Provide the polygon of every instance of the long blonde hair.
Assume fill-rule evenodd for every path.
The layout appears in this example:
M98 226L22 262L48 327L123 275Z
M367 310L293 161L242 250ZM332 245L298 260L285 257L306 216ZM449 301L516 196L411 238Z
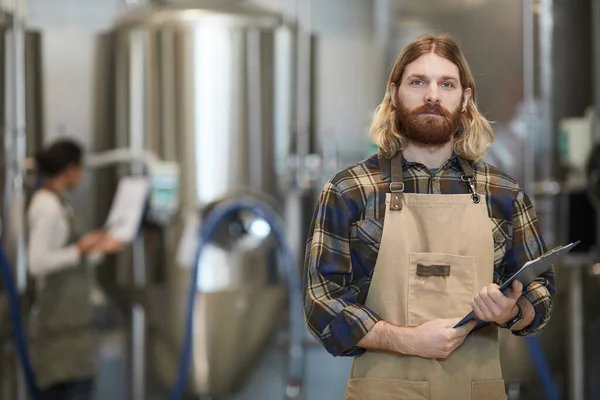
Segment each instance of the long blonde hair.
M454 150L456 154L468 160L476 160L481 159L494 140L494 133L489 121L479 112L476 101L476 85L471 71L467 62L458 45L450 35L433 36L429 35L423 35L406 47L396 60L389 77L386 92L383 100L376 110L370 129L371 140L378 146L380 152L384 157L391 158L398 150L402 150L406 144L406 139L398 128L397 117L392 105L390 87L392 83L399 87L405 67L423 55L429 53L433 53L450 61L458 67L460 82L463 89L471 88L471 96L464 113L462 113L460 127L454 137Z

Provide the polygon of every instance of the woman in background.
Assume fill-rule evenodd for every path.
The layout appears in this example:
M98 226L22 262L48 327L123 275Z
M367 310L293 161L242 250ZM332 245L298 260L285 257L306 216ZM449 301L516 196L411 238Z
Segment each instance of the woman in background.
M35 279L37 288L36 305L33 312L31 355L38 384L42 392L42 400L81 400L93 398L93 384L96 373L96 346L94 329L92 322L91 285L86 266L92 254L118 252L123 245L109 237L104 231L98 230L79 236L75 224L75 215L63 196L78 186L81 180L83 151L79 145L69 140L60 140L38 153L35 158L37 169L44 179L43 185L33 196L28 209L29 236L28 241L28 270Z

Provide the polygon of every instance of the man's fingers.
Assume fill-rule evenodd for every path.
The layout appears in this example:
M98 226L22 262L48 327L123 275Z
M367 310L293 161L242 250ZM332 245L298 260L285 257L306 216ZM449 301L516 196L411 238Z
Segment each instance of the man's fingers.
M503 314L504 310L508 308L513 306L512 301L506 298L499 289L498 285L489 285L483 289L480 296L483 304L482 310L487 313L488 317L494 318L498 317Z
M459 327L454 329L453 330L451 337L453 339L466 337L476 324L475 320L470 322Z
M456 337L458 338L453 339L452 343L453 345L453 349L455 349L461 345L466 339L467 335L463 335L465 336Z
M462 318L450 318L448 319L444 319L443 322L444 320L443 326L449 328L451 328L459 322Z
M485 316L484 314L475 301L473 300L471 303L473 310L476 316L481 320L485 320Z
M451 352L452 352L462 345L462 344L466 339L467 335L463 335L455 338L450 341L451 347Z
M482 297L483 306L485 309L488 317L492 319L501 315L504 308L507 308L506 303L511 300L503 299L503 303L496 303L491 296Z
M507 301L506 297L510 297L511 296L506 296L497 288L491 288L488 290L489 296L494 302L495 303L501 306L505 303L507 302Z
M478 308L481 315L482 316L477 316L486 320L489 320L492 316L491 312L485 303L482 298L482 296L476 296L474 299L474 303Z

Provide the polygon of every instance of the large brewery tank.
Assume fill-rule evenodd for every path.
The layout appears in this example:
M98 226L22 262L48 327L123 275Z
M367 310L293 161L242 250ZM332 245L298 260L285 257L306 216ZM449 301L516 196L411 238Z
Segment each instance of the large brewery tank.
M22 306L25 313L31 301L30 297L33 283L27 276L23 253L25 232L24 217L25 207L35 187L35 175L25 175L25 158L34 154L42 144L41 39L40 33L22 26L22 19L15 16L14 10L6 11L0 1L0 208L1 212L0 225L1 245L7 256L13 270L13 275ZM18 398L25 391L20 374L21 367L15 351L12 322L9 316L7 282L0 282L0 347L2 351L0 355L0 398Z
M147 314L148 364L164 385L170 386L174 382L184 322L184 309L193 255L184 251L187 235L194 234L202 217L217 203L240 194L255 196L281 211L282 198L278 189L278 161L285 156L276 150L286 131L276 129L290 124L284 120L290 109L289 93L281 92L281 59L288 60L291 35L279 15L236 1L148 7L133 11L118 20L114 28L104 39L114 80L114 89L100 89L114 100L114 137L103 145L149 150L164 160L178 162L180 169L180 209L166 225L144 227L145 289L141 290ZM191 379L195 393L216 395L233 392L250 372L252 363L283 320L285 293L274 241L267 223L248 212L240 212L224 223L202 258L194 323L194 344ZM113 268L107 267L99 275L105 287L116 298L133 291L135 271L130 268L130 254L121 256ZM106 131L113 123L105 124Z

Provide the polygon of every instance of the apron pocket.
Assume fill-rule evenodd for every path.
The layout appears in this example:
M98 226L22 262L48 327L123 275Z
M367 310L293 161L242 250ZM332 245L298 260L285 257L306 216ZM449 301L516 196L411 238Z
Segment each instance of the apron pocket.
M475 294L475 258L470 256L463 256L439 253L409 253L408 303L408 326L418 326L433 319L444 318L460 318L472 311L471 302Z
M404 400L408 399L415 400L429 400L429 381L408 381L389 379L361 378L351 378L348 383L345 400Z
M491 381L472 382L472 400L507 400L505 389L505 385L503 380L495 380Z

